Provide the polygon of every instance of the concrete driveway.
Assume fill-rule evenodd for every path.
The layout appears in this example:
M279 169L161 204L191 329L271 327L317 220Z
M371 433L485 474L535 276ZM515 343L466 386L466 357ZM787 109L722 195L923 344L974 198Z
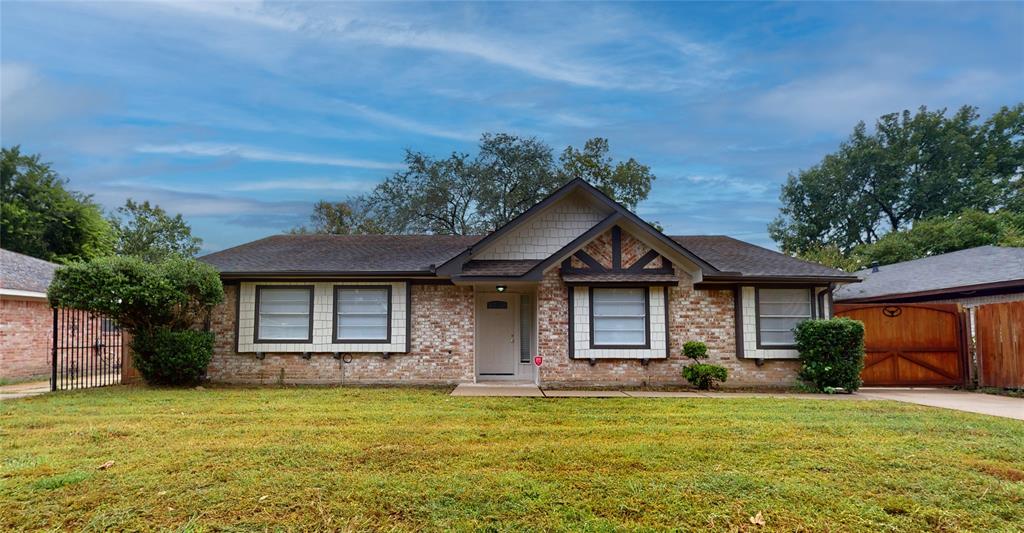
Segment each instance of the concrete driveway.
M863 388L856 394L863 397L896 401L982 414L1024 420L1024 398L1017 398L947 389L927 388Z
M14 399L44 394L50 391L50 381L33 381L9 385L0 386L0 400L5 400Z

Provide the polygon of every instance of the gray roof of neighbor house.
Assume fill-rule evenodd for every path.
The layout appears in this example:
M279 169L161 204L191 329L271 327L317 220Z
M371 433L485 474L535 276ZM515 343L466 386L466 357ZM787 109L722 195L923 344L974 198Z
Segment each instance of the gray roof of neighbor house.
M431 274L431 265L440 265L480 240L480 236L412 235L277 235L207 255L201 258L227 276L307 274L366 274L370 275ZM726 236L675 236L670 238L719 270L723 276L766 278L851 278L850 274L801 260ZM519 277L539 262L534 260L472 260L464 265L460 277L487 276Z
M58 265L50 262L0 248L0 288L7 289L46 293Z
M844 272L815 263L802 260L730 237L721 235L671 236L672 239L721 271L728 273L737 273L745 277L784 277L837 278L852 278L853 274Z
M203 256L199 259L214 266L223 274L263 274L314 273L335 274L346 273L371 274L431 274L431 265L440 264L461 252L482 237L475 236L420 235L276 235Z
M1018 285L1024 289L1024 248L983 246L905 262L881 266L876 273L869 268L856 273L864 279L861 283L842 287L834 292L834 300L840 301L923 296L934 294L963 292L967 290L993 289Z

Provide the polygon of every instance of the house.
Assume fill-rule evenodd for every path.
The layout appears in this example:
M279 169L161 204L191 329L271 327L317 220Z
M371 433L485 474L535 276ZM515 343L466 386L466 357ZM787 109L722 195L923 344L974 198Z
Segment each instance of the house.
M855 276L723 236L666 236L584 181L573 180L495 232L482 236L405 235L277 235L201 257L219 270L228 296L211 318L217 345L208 372L213 381L251 383L387 383L432 384L483 381L519 381L551 386L619 386L684 384L680 368L689 363L680 353L686 340L707 342L712 362L730 368L729 385L785 386L795 382L799 366L791 329L802 319L831 316L830 291L835 285L857 281Z
M37 377L49 377L50 370L53 323L53 312L47 300L46 292L57 266L49 262L0 248L0 347L0 380L19 380Z
M864 280L859 284L839 286L834 293L834 301L844 303L956 303L968 308L990 303L1024 300L1024 248L981 246L954 252L883 266L874 266L855 273Z

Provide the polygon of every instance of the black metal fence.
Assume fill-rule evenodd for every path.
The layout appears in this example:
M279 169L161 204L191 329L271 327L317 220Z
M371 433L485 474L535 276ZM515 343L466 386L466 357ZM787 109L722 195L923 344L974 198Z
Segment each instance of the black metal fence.
M53 308L53 329L51 383L51 391L106 386L120 383L123 364L122 338L120 327L111 319L82 310L73 309Z

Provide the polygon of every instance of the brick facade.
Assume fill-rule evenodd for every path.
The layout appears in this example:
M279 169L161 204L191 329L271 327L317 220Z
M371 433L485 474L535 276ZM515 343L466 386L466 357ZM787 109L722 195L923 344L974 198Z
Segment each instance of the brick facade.
M694 290L691 278L684 272L677 269L680 285L669 290L669 358L649 360L646 366L639 360L598 360L593 366L585 359L569 359L567 330L568 318L567 289L556 268L548 273L540 285L538 301L540 352L545 359L540 371L540 384L547 387L680 386L687 384L681 373L682 367L692 363L681 354L683 344L690 340L701 340L709 346L709 358L707 362L724 366L729 370L729 379L723 387L784 387L796 384L800 361L786 360L767 361L760 367L751 359L736 358L734 299L732 290Z
M53 311L46 300L31 299L16 299L6 297L0 298L0 344L0 378L15 379L34 377L49 377L51 358Z
M225 286L226 301L214 310L211 326L216 334L215 352L208 370L208 377L215 382L261 384L443 384L473 381L474 363L474 299L472 287L413 284L412 289L412 336L410 353L396 353L387 358L375 353L346 353L344 359L335 359L332 353L313 353L309 360L296 353L267 353L262 361L252 353L236 353L236 307L239 285Z

